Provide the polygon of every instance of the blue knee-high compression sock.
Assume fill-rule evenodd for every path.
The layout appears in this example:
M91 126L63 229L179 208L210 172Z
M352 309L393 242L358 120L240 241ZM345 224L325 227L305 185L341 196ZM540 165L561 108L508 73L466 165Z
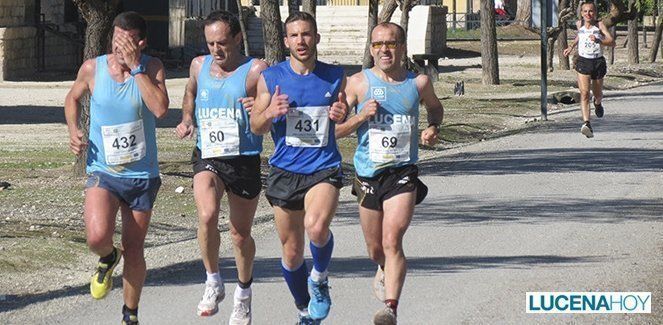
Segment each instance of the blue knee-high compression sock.
M325 244L319 247L312 242L310 242L310 248L313 260L315 271L316 271L325 275L331 260L334 244L333 235L330 230L328 239Z
M288 269L286 265L282 262L281 264L282 268L282 273L285 280L289 288L297 306L300 309L306 308L309 302L310 298L308 291L307 283L308 275L308 270L305 262L302 262L301 266L293 270Z

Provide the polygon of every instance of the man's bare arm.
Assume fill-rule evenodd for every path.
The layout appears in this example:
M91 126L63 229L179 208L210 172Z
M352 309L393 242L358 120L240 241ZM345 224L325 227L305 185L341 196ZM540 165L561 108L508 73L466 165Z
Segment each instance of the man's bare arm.
M264 77L261 74L257 87L257 93L252 115L250 120L251 130L254 134L259 135L265 134L269 132L271 128L273 119L285 115L288 111L289 107L288 96L280 93L280 87L276 84L274 95L271 95L267 87Z
M193 59L190 65L189 78L185 87L182 106L182 119L175 129L177 136L181 139L188 136L190 139L193 135L193 123L195 107L195 100L197 92L197 81L200 70L204 60L204 56L200 56Z
M96 59L89 59L83 63L78 72L77 77L65 98L64 109L66 121L70 138L70 149L74 154L79 155L87 144L82 141L83 134L79 127L80 109L80 101L82 97L91 92L90 82L94 77L96 66Z
M417 85L420 95L421 101L425 106L427 110L428 127L422 131L421 138L422 144L427 145L432 145L436 143L439 132L439 128L443 120L444 110L442 105L434 91L433 85L430 79L427 75L419 75L417 78Z

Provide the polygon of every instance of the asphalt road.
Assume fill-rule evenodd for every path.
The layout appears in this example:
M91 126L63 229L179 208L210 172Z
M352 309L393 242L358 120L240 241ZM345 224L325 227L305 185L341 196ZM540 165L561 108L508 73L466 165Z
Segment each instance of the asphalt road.
M521 323L663 323L663 259L663 172L663 86L653 86L639 90L640 94L625 94L605 100L606 116L600 120L592 116L595 138L589 140L580 134L580 112L575 111L550 116L551 121L528 132L483 142L446 152L441 157L421 163L422 177L430 189L428 198L416 209L414 219L404 241L409 270L399 308L399 324ZM336 246L330 270L333 304L331 314L324 324L369 324L380 304L372 297L370 287L375 267L367 258L357 216L357 208L345 187L338 213L332 225ZM226 323L232 307L235 274L231 262L224 258L222 268L228 295L218 315L204 319L195 316L196 305L202 294L203 268L195 255L191 261L150 271L140 306L141 324L211 324ZM116 324L120 323L121 291L117 286L104 301L92 301L83 287L0 314L3 323L84 324ZM526 291L652 291L652 313L635 315L617 314L560 314L538 315L524 313ZM295 322L295 306L280 273L280 248L274 231L258 238L253 304L254 324L289 324ZM222 256L231 256L227 248Z

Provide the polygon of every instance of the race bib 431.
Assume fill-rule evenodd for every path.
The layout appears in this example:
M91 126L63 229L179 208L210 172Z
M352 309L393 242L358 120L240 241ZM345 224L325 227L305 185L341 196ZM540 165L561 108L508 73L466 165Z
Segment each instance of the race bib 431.
M322 147L327 146L329 130L329 106L316 106L314 107L298 107L290 109L286 116L286 144L290 146L299 147Z

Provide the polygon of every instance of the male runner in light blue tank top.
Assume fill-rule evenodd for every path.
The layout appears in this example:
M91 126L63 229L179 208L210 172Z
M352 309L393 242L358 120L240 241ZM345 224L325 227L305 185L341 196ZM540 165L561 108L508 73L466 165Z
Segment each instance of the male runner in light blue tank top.
M123 324L137 324L138 303L146 274L144 254L144 242L157 193L160 183L155 132L155 118L161 118L167 113L169 102L165 84L165 73L161 60L140 54L146 46L146 24L144 19L135 12L124 12L114 19L111 53L84 62L72 87L65 100L65 112L70 138L70 150L77 155L87 148L88 157L86 170L89 175L86 185L84 212L88 248L100 256L96 272L92 277L90 287L92 296L96 299L104 298L112 288L112 271L124 255L123 285L124 291ZM82 132L79 128L80 102L85 94L91 94L89 142L84 142ZM122 250L115 247L113 241L116 214L120 210L122 218ZM105 320L91 318L91 322L101 322Z
M430 79L425 75L416 75L406 70L401 64L406 49L404 29L392 23L383 23L376 26L371 33L371 53L375 63L374 67L355 74L348 79L347 98L350 107L357 106L355 115L336 127L336 135L341 138L357 130L358 144L354 159L354 163L357 175L353 187L353 192L358 198L361 223L370 258L379 265L373 286L377 298L386 304L374 315L374 324L396 324L397 307L406 273L406 261L403 250L402 240L413 216L414 206L422 201L427 193L427 187L418 179L417 156L419 138L424 145L432 145L436 143L443 116L443 108L435 93ZM419 103L426 105L428 124L419 137Z
M265 134L271 130L276 149L270 160L271 169L267 181L266 196L274 209L276 226L281 240L283 253L282 272L297 306L300 324L317 324L328 315L331 304L328 287L327 272L333 249L333 236L329 228L338 203L339 189L342 185L341 161L334 135L334 123L343 121L347 111L344 95L345 77L342 68L316 61L316 46L320 39L314 18L309 13L301 12L289 16L285 23L285 42L290 52L290 59L264 71L258 83L256 102L251 120L252 130L257 134ZM309 235L313 264L310 277L303 257L305 232Z
M238 281L234 296L234 308L228 324L251 324L251 289L255 243L250 234L261 188L260 167L261 163L262 137L250 132L249 115L252 108L258 78L267 65L264 61L245 57L241 52L242 37L239 22L233 14L225 11L214 11L204 20L204 32L210 55L195 57L191 63L189 80L186 87L182 108L182 121L176 128L177 135L181 138L193 136L195 115L197 140L192 159L194 174L193 182L194 196L199 216L198 239L207 276L204 294L198 305L197 312L199 316L210 316L218 312L218 305L225 295L224 285L219 273L219 253L220 237L218 229L220 202L224 192L228 192L230 230L233 242Z

